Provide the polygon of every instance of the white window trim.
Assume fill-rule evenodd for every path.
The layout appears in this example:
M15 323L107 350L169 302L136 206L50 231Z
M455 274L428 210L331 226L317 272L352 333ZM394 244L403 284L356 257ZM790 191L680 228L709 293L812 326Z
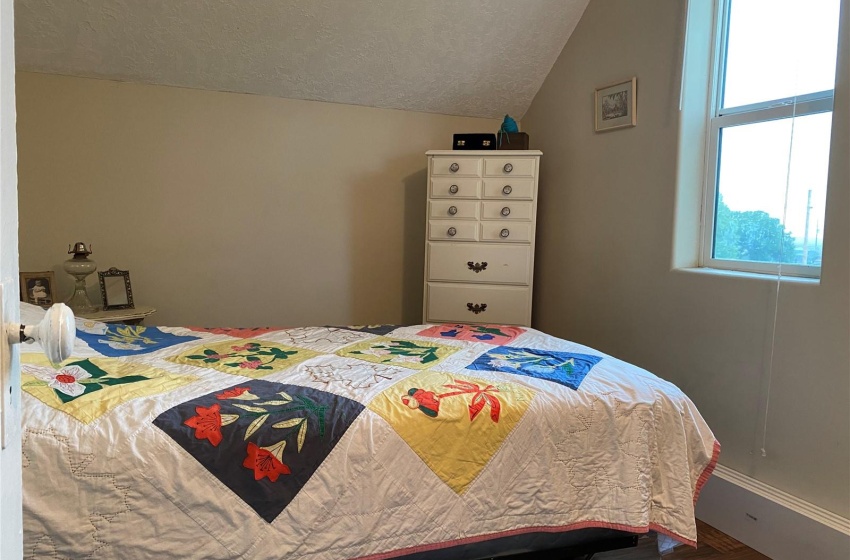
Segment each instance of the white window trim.
M727 127L816 114L833 111L834 90L829 90L741 106L722 108L719 103L722 96L725 58L724 47L727 41L730 0L718 0L719 7L716 18L711 69L709 117L707 127L705 175L703 189L699 267L773 275L778 274L818 279L821 273L821 266L718 259L713 257L714 223L719 163L720 129Z

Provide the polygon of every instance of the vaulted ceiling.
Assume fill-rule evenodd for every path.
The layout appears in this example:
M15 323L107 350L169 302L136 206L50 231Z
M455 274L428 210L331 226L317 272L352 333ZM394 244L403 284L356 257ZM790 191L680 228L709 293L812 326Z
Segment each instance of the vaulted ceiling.
M498 118L507 113L522 118L590 0L81 0L16 0L16 57L19 70L246 93L456 115Z

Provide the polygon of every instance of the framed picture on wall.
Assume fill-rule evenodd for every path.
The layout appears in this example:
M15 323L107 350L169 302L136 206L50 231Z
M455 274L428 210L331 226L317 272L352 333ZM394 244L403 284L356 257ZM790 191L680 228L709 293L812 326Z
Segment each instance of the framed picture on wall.
M595 113L595 132L601 132L626 127L636 126L636 76L626 81L596 89L594 97Z
M51 306L55 301L55 287L54 273L51 270L42 272L20 272L20 282L21 300L25 302L47 308Z

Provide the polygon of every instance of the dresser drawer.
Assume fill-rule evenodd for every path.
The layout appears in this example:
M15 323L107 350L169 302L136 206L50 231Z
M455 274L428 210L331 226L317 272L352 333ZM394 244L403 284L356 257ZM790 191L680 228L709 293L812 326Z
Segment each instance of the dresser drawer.
M429 229L428 240L435 240L462 241L477 241L478 223L470 221L440 220L429 220Z
M480 239L483 241L497 241L507 243L530 243L532 235L532 224L529 222L506 221L504 222L485 222L481 223L481 234Z
M481 158L447 156L448 157L433 157L431 165L431 175L437 175L462 176L481 176L482 161Z
M533 199L534 191L534 178L489 178L484 180L484 198L509 200L512 199L520 199L529 200Z
M529 285L532 253L530 245L508 245L477 243L428 243L428 281L436 281L517 284Z
M427 288L427 306L425 312L427 322L491 323L496 324L530 325L531 291L528 287L502 286L473 286L457 284L428 283Z
M486 201L482 203L481 220L531 220L533 213L533 202L508 201Z
M482 181L476 178L436 178L431 180L430 198L447 198L476 199L480 198Z
M536 162L536 158L508 157L484 157L484 172L485 176L513 177L518 176L533 177L535 174Z
M449 218L457 220L477 220L479 216L479 211L480 203L476 201L452 200L434 200L429 202L429 218Z

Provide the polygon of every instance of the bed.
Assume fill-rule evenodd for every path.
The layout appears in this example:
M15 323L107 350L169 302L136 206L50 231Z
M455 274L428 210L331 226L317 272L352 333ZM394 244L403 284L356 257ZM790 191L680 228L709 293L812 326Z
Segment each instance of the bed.
M26 558L368 559L489 557L545 548L601 545L654 530L664 541L696 545L694 504L717 459L720 446L693 404L678 388L642 369L595 350L532 329L497 325L448 325L251 328L146 327L76 320L77 336L72 357L54 368L35 345L22 345L24 547ZM39 322L42 309L22 303L22 323Z

